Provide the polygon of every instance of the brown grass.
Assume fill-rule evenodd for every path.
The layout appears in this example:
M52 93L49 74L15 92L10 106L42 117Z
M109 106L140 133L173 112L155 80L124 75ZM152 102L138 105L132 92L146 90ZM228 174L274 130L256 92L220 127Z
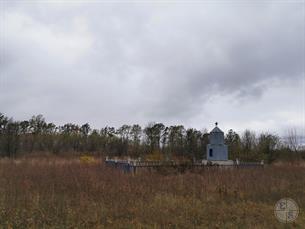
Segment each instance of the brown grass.
M31 158L11 160L0 160L0 225L5 228L170 228L285 228L284 224L278 222L274 217L273 208L277 200L284 197L291 197L298 203L301 210L298 219L288 227L305 228L305 215L303 211L305 204L305 170L304 166L280 164L264 168L242 169L221 169L213 168L178 174L170 173L166 176L156 172L151 173L143 172L135 175L122 173L121 171L110 168L101 163L83 163L77 158L72 159L50 158Z

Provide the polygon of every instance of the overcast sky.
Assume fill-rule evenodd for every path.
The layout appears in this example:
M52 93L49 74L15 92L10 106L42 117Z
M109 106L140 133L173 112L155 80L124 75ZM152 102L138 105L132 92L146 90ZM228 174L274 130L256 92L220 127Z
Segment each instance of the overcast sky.
M224 131L232 128L237 131L248 129L259 131L268 131L283 134L288 128L297 127L301 132L305 130L305 46L305 5L303 0L297 1L217 1L167 2L79 1L1 1L0 35L0 112L19 120L28 119L35 114L43 114L48 121L60 124L71 122L82 124L88 121L93 127L98 128L108 125L117 127L123 124L138 123L145 126L149 121L162 122L167 125L179 124L200 129L212 129L216 120Z

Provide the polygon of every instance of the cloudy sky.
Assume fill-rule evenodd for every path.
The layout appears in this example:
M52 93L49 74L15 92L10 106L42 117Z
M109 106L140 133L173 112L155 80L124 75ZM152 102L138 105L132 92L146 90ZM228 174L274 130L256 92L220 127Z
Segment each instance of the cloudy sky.
M136 123L143 125L153 121L164 123L168 125L179 124L200 129L213 127L215 121L220 122L220 127L226 131L230 128L239 131L246 129L282 133L289 128L297 127L301 132L305 130L305 77L304 73L305 53L305 4L303 0L245 1L137 1L11 1L1 0L0 35L0 112L19 120L28 119L34 114L43 114L47 120L60 124L69 122L82 123L88 122L94 127L99 128L106 125L117 126Z

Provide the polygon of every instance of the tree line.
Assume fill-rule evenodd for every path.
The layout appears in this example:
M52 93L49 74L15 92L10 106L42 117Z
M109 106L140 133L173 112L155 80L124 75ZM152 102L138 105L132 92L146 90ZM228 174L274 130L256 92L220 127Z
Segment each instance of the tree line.
M124 125L118 128L111 127L107 126L100 129L92 129L88 123L81 125L70 123L61 126L57 126L53 123L46 122L45 118L41 115L32 116L30 120L16 121L0 113L0 155L3 157L13 157L33 153L50 153L59 155L68 153L73 154L90 154L107 155L111 157L116 156L143 157L161 160L167 160L175 158L182 158L192 160L200 160L206 158L206 147L209 142L209 133L205 130L201 131L193 128L186 129L183 125L178 125L166 126L162 123L150 123L143 128L139 124L129 125ZM299 150L293 138L290 142L283 142L277 135L269 133L261 133L257 135L254 131L246 130L240 135L231 129L225 135L225 142L228 146L230 159L234 159L239 158L240 160L253 161L265 160L271 162L279 158L283 159L300 158L305 159L305 155L304 151Z

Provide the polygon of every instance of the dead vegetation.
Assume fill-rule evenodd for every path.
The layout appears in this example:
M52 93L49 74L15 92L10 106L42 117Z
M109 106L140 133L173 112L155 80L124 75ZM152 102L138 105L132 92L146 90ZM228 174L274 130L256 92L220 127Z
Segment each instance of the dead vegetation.
M148 173L144 172L135 175L122 173L121 171L106 167L97 160L73 158L62 158L48 157L48 158L2 159L0 163L0 224L5 228L167 228L285 228L284 224L279 223L274 217L273 208L277 200L284 197L291 197L298 203L301 210L297 221L289 226L297 228L304 228L305 222L305 215L302 210L305 206L305 169L303 165L279 164L265 168L241 169L222 169L214 168L192 171L188 171L184 174L170 173L163 174L156 172Z

